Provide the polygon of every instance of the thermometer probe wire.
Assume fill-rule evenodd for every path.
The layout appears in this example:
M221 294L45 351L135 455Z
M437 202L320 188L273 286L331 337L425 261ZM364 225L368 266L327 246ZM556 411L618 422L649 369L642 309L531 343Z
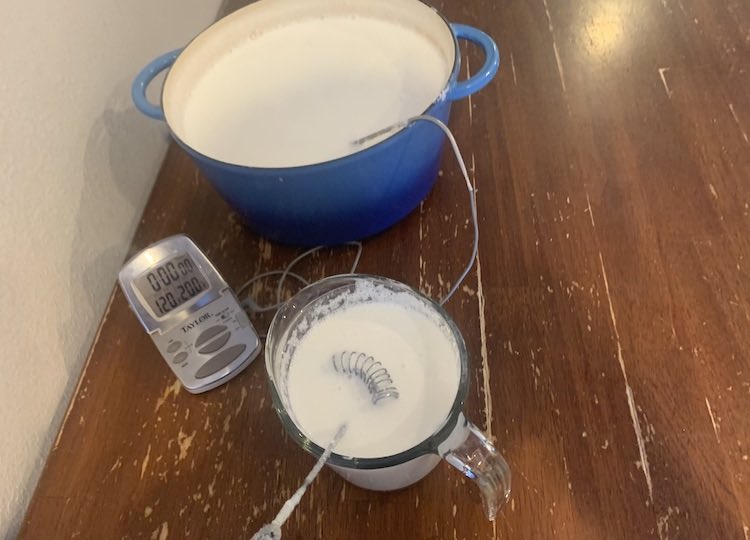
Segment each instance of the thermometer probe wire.
M428 121L439 127L448 138L464 179L468 191L474 238L470 258L462 273L446 295L439 301L440 305L446 304L459 288L475 264L478 255L479 233L476 190L470 179L465 163L457 143L450 129L439 119L426 115L419 115L393 125L353 142L353 145L358 146L370 140L407 127L416 121ZM329 458L333 450L346 432L346 424L343 424L294 495L288 499L272 522L263 526L250 540L281 540L281 528L299 503L307 490ZM325 246L316 246L295 257L284 269L267 272L254 277L241 286L237 292L238 297L247 289L259 280L278 275L279 279L276 290L276 303L266 306L260 306L249 296L242 303L244 308L254 313L259 313L277 310L284 302L282 298L282 286L288 275L305 285L309 285L309 281L292 271L293 267L307 257L317 252ZM357 252L349 273L354 274L362 256L363 247L361 242L348 242L344 245L357 247Z
M469 274L475 263L478 255L479 237L479 228L476 195L476 190L470 179L466 165L457 142L449 127L439 119L428 115L419 115L392 125L352 142L353 146L360 146L376 138L382 137L392 132L407 128L414 123L420 121L426 121L435 125L443 131L450 144L464 180L469 196L469 203L473 228L473 241L472 250L467 264L457 280L443 298L438 301L441 306L446 304L453 296ZM275 303L263 306L257 303L250 295L241 302L242 306L252 314L257 314L278 310L284 302L282 298L283 284L289 276L306 286L311 282L291 270L296 265L307 257L312 255L327 246L316 246L298 255L282 270L269 271L253 277L241 286L237 291L238 298L256 282L272 276L279 276L276 291ZM357 247L357 252L350 270L350 275L355 273L362 256L363 246L361 242L353 241L341 245Z

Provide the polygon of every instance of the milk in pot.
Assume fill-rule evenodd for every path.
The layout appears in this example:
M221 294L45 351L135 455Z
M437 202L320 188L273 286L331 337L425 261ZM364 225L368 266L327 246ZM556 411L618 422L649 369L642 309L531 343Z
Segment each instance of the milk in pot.
M352 141L425 111L438 97L446 85L453 63L429 38L413 28L375 16L330 15L293 21L249 36L216 61L194 85L182 111L181 134L191 146L202 153L224 162L255 167L291 167L323 162L345 156L363 148L352 147Z

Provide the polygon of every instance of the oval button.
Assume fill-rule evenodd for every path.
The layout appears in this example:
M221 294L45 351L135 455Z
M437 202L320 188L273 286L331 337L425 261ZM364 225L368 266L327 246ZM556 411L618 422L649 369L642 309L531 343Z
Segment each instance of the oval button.
M243 353L246 348L245 344L239 344L228 348L213 357L207 362L199 368L195 375L198 379L207 377L215 373L228 365L238 358Z
M198 349L199 348L206 344L209 340L213 338L225 330L227 330L227 327L223 325L217 325L209 328L205 330L200 334L196 340L195 345Z
M219 333L216 337L211 339L206 345L199 349L199 353L204 354L213 353L217 351L223 347L229 340L231 333L227 328L223 333Z
M188 356L188 353L183 351L183 352L178 353L173 359L173 363L178 364L186 360Z
M174 342L170 343L167 349L168 354L169 353L173 353L177 351L181 348L182 344L179 340Z

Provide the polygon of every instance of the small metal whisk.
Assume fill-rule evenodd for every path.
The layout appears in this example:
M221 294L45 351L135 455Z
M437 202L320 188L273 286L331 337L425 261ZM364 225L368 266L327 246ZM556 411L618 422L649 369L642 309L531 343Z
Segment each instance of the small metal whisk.
M383 399L391 398L398 399L399 393L387 369L372 356L362 352L354 351L345 351L332 355L331 359L334 368L337 372L360 378L366 385L368 390L372 397L372 403L376 404Z

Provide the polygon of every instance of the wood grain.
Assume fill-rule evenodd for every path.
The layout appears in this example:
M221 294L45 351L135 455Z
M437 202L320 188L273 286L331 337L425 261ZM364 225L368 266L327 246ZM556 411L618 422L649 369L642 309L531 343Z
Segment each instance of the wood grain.
M434 3L450 20L484 28L498 41L504 61L491 87L455 106L451 123L477 184L481 234L479 263L448 309L464 334L472 360L468 416L492 435L514 470L513 500L494 524L484 521L475 487L445 464L414 487L388 494L361 491L326 469L284 529L284 538L574 538L714 538L747 540L750 534L750 146L750 5L736 0L587 1L445 1ZM28 511L20 538L247 538L272 518L314 462L286 437L273 411L260 360L223 388L198 397L182 392L116 288L68 413ZM266 242L246 230L175 146L167 156L132 246L134 251L171 233L186 232L200 244L233 285L288 262L298 251ZM453 157L446 152L439 183L423 205L398 226L366 242L360 270L400 279L436 297L446 292L469 254L466 193ZM346 270L353 253L329 249L300 268L314 278ZM476 67L481 60L472 49L464 62Z

